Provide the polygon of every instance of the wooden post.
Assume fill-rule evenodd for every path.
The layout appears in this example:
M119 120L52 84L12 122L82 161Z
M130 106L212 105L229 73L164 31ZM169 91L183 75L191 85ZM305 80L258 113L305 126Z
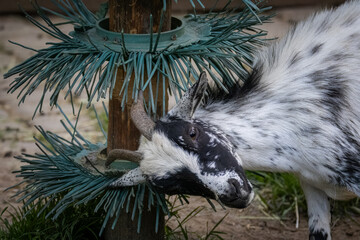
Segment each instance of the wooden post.
M157 32L163 7L163 0L109 0L109 30L119 32L138 34L150 32L150 13L153 17L153 32ZM124 81L126 72L119 66L115 87L113 91L112 98L109 103L108 147L108 151L118 148L133 150L137 149L139 145L139 140L140 134L130 119L130 112L131 100L125 107L123 112L121 108L121 97L119 93ZM155 234L156 212L156 208L149 211L145 207L142 214L141 232L137 234L137 215L132 222L131 213L127 214L124 209L121 213L114 230L111 229L112 223L111 218L106 228L104 234L104 238L108 240L121 240L164 239L164 217L162 213L160 216L158 232ZM172 0L166 0L166 5L165 20L163 24L162 31L170 30L171 26L171 4ZM131 93L133 84L130 83L128 92ZM158 104L158 108L162 109L162 100Z

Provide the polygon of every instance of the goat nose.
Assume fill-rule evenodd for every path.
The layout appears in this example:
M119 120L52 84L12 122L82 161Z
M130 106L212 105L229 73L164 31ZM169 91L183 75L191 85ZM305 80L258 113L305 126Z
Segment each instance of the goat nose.
M227 206L237 208L243 208L247 207L252 200L254 195L250 184L248 184L247 180L243 181L239 179L233 178L227 179L228 187L225 195L220 195L220 200Z
M240 184L239 180L233 178L227 179L230 186L229 191L230 189L230 195L231 195L235 197L241 197L239 198L247 197L248 194L251 193L252 189L249 185L247 181L243 181L243 184Z

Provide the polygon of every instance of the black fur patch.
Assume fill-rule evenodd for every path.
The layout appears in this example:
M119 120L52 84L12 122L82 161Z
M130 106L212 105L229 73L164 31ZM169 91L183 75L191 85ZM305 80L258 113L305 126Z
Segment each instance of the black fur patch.
M310 229L309 240L327 240L328 238L328 233L326 233L324 229L314 230L315 229Z
M234 155L235 147L232 150L228 148L232 143L223 136L218 134L215 130L205 123L201 121L197 120L190 122L173 117L167 122L158 121L155 128L155 131L163 132L168 138L186 151L194 154L198 156L200 160L201 169L203 174L205 173L218 174L216 173L232 170L236 171L239 175L245 177L244 171L239 165ZM196 139L192 139L189 135L189 129L193 127L197 128L198 135ZM216 168L211 168L208 163L212 161L216 163Z
M294 54L290 61L290 62L289 66L293 66L294 65L299 61L301 60L301 57L299 52L298 52Z
M348 16L347 16L346 20L343 22L342 26L345 27L350 27L355 23L358 18L356 15L356 17L352 15Z
M318 44L311 49L311 55L313 55L319 52L321 48L323 45L323 43L319 43L321 44Z
M319 24L317 25L320 26L316 29L317 33L326 32L331 26L331 22L328 21L328 20L324 20Z
M155 131L163 132L168 138L180 146L185 150L188 152L198 153L196 142L193 141L189 135L189 129L190 129L192 125L190 122L180 119L176 117L170 117L168 122L158 121L155 127Z
M242 149L252 149L251 145L247 142L241 137L238 135L233 135L236 137L234 137L237 142L238 145L241 146Z
M333 117L333 121L337 122L338 118L341 114L341 110L346 104L345 91L346 93L346 86L343 84L344 80L342 75L340 71L338 71L336 66L331 66L326 69L316 71L308 76L312 80L312 84L317 88L323 93L323 97L321 100L321 106L326 108Z
M360 163L359 159L360 153L360 138L359 134L355 135L350 131L348 127L341 127L343 134L344 134L343 139L345 139L345 142L337 142L337 145L341 146L342 150L338 152L336 157L338 166L336 169L325 166L334 172L336 174L332 178L337 185L350 187L353 186L358 186L360 183L360 175L358 174L360 171Z
M181 168L176 174L173 174L167 178L151 179L151 183L155 186L158 191L171 195L178 194L188 194L197 196L201 196L209 198L214 198L214 194L207 188L205 186L196 175L185 168Z
M261 65L256 65L253 70L247 79L242 87L236 92L236 96L237 98L241 98L245 96L250 92L257 92L261 90L262 90L262 88L260 84L260 81L262 77L263 71L263 66Z
M343 61L345 59L349 57L349 54L347 54L340 52L335 52L331 54L330 55L330 56L326 58L326 61L332 62L331 61L335 62L335 64L336 64Z
M242 86L239 82L235 83L235 85L228 88L229 92L230 93L226 94L222 91L221 90L208 92L210 93L209 94L207 98L207 104L211 109L211 103L222 101L225 103L236 99L240 99L244 97L247 97L250 92L257 92L262 90L262 88L259 83L262 76L263 66L261 65L256 65L258 66L254 66L253 71L252 71L244 82ZM205 106L206 109L209 110L207 106Z

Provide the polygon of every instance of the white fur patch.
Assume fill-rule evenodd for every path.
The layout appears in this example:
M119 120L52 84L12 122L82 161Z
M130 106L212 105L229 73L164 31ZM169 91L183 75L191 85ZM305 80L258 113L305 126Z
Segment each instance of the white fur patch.
M203 183L207 185L209 189L218 195L227 195L227 189L229 189L229 185L228 180L232 178L237 180L241 186L245 185L243 181L236 172L232 171L227 171L222 173L214 175L212 174L208 174L200 175L200 177L199 177ZM243 194L246 195L246 194L247 193Z
M184 167L194 173L199 173L200 171L198 163L198 158L193 154L186 152L181 148L170 141L165 135L161 133L155 132L152 137L152 141L149 141L142 136L140 146L138 150L139 152L143 153L144 159L140 162L140 167L144 174L151 177L163 177L167 175L175 173Z

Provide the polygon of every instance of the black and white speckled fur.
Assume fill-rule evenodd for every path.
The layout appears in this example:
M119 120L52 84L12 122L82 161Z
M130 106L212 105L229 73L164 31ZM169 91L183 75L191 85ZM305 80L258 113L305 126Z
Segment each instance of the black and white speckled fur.
M360 16L360 1L350 1L334 10L323 11L312 16L307 20L298 24L282 39L258 52L251 74L243 87L234 88L230 95L220 97L210 96L205 105L198 107L190 120L185 120L188 124L201 123L201 127L212 128L215 139L227 139L229 152L234 156L233 166L217 166L216 154L208 152L206 169L224 168L219 177L216 171L212 174L204 174L204 162L190 146L186 148L180 138L168 137L185 123L170 114L167 118L160 120L156 125L167 124L175 119L179 123L166 130L155 129L151 142L143 139L139 151L145 155L140 167L145 176L150 180L163 179L158 184L162 183L186 169L197 176L192 182L202 183L213 192L219 191L218 183L225 190L228 177L247 182L243 175L238 173L233 169L259 170L275 172L291 172L298 176L301 181L307 199L309 218L310 239L330 239L330 212L328 198L343 200L360 195ZM201 188L197 188L197 194L201 196ZM190 187L189 183L181 189ZM221 141L222 146L227 141Z

